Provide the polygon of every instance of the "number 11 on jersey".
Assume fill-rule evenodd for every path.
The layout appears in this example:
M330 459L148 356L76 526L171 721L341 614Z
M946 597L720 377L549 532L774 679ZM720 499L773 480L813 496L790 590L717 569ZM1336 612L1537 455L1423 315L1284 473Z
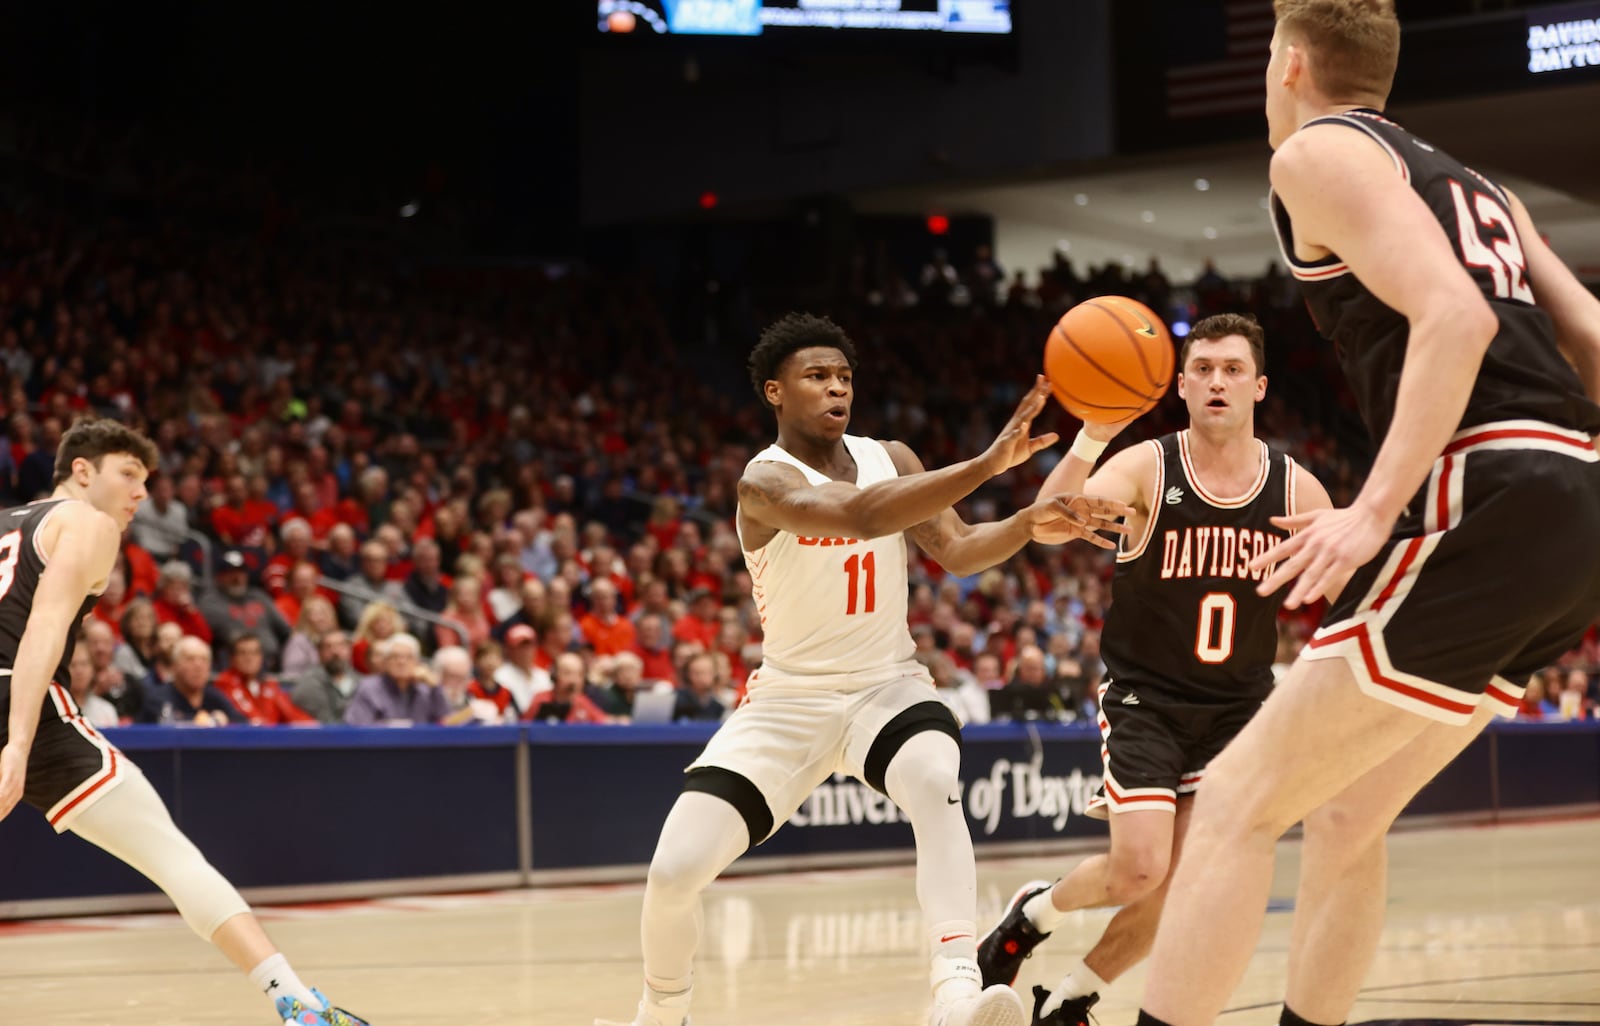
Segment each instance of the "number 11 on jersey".
M861 599L861 611L869 614L874 612L875 600L875 554L869 550L865 555L855 554L845 561L844 568L848 581L847 615L855 615L858 611L858 594Z

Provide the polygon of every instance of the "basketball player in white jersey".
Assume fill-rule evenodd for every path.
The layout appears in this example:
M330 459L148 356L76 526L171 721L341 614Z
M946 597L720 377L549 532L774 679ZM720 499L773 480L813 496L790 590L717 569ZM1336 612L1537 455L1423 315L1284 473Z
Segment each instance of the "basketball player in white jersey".
M1054 435L1029 438L1030 425L1049 392L1040 378L990 448L980 457L930 472L905 445L846 435L853 395L854 347L841 329L827 319L793 313L767 329L750 356L751 381L778 419L778 441L750 462L738 486L737 526L765 630L763 663L749 680L748 698L689 768L683 792L665 822L649 872L641 923L646 985L633 1026L685 1026L693 983L692 958L700 936L700 893L737 857L769 836L835 771L846 771L894 800L912 822L917 849L917 895L927 922L931 956L932 1026L1022 1026L1027 1020L1021 1001L1009 987L982 988L976 960L974 860L959 793L959 727L914 655L907 623L906 531L950 572L968 575L1007 559L1043 531L1112 546L1097 534L1130 510L1120 502L1059 495L997 522L968 526L949 508L976 488L1052 443Z

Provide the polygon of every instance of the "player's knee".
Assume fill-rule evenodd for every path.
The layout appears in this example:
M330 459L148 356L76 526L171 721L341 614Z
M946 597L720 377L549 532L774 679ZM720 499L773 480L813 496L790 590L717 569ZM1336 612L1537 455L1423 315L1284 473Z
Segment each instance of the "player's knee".
M1191 833L1227 833L1237 842L1264 838L1275 841L1290 829L1298 819L1275 789L1270 773L1264 773L1228 748L1207 767L1203 783L1196 794Z
M909 738L891 761L885 776L885 788L891 797L909 807L920 807L926 801L944 802L946 798L959 793L960 750L949 737L939 732L927 731Z
M1170 853L1153 847L1112 853L1107 869L1106 889L1108 899L1112 904L1127 905L1157 891L1167 879L1170 865Z
M1317 858L1330 860L1338 865L1346 866L1367 860L1385 858L1385 839L1389 821L1357 803L1335 799L1307 815L1304 821L1303 830L1308 853L1314 851Z
M712 865L711 856L698 845L672 846L660 845L654 854L647 875L647 886L658 896L690 897L698 894L710 884L722 867Z

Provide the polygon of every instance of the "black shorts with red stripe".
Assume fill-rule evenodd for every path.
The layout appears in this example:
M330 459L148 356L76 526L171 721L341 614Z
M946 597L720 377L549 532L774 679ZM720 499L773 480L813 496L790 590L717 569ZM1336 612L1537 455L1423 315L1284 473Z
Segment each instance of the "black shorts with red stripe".
M22 800L43 812L58 833L70 828L72 820L125 776L129 765L124 755L81 716L71 696L54 681L49 685L28 762ZM7 739L10 703L10 675L0 676L0 745Z
M1169 687L1145 684L1136 680L1107 681L1100 689L1100 725L1103 740L1104 784L1087 813L1101 819L1105 810L1118 812L1148 809L1175 811L1177 797L1192 793L1199 785L1207 765L1236 736L1261 707L1261 695L1230 702L1188 702L1172 699Z
M1529 677L1575 645L1600 611L1600 460L1587 435L1535 421L1508 421L1464 429L1455 436L1435 464L1429 479L1377 557L1354 574L1302 654L1307 659L1344 658L1364 693L1443 723L1464 724L1486 699L1505 715L1514 715Z

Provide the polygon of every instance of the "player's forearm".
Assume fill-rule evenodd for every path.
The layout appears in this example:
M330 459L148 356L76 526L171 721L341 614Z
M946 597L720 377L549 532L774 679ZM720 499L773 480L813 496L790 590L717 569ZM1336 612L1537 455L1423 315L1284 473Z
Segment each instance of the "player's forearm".
M845 510L854 536L866 539L881 537L899 533L935 517L961 500L990 478L988 471L978 459L960 462L944 468L895 478L872 484L855 492Z
M1052 470L1039 490L1037 498L1045 498L1065 493L1080 494L1085 493L1085 486L1094 469L1094 463L1077 456L1069 450Z
M35 735L44 698L63 649L65 640L65 627L37 621L37 612L20 639L10 681L10 710L8 720L8 743L21 747L31 747Z
M1031 537L1028 527L1018 514L1005 519L971 526L965 534L948 542L938 557L941 566L956 576L965 577L1001 563L1025 547Z
M1356 500L1387 523L1393 523L1430 474L1432 466L1459 427L1481 364L1497 324L1485 307L1481 315L1474 309L1419 319L1413 323L1399 386L1394 416L1367 481Z

